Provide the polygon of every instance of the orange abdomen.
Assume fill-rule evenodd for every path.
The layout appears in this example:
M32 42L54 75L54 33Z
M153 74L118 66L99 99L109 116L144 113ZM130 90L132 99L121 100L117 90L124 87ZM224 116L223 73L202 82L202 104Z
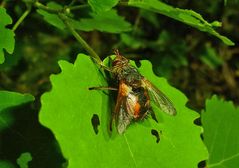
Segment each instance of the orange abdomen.
M139 117L140 110L141 106L137 101L134 107L134 117L137 118Z

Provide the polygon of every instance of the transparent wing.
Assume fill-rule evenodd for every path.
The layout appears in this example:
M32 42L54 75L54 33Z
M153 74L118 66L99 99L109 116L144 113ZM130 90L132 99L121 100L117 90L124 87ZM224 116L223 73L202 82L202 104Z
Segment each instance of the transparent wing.
M116 125L118 133L121 134L125 131L130 124L133 118L129 114L127 111L127 109L125 105L123 104L122 104L120 109L119 110L116 120Z
M114 117L113 117L115 120L117 130L119 134L122 134L130 124L133 119L133 116L130 114L133 114L133 109L131 105L132 103L132 101L128 95L122 95L122 94L125 90L125 88L123 88L127 85L124 85L120 84L119 86L119 90L117 98L117 100L114 112Z
M144 78L143 81L143 82L146 87L146 88L149 92L150 97L151 99L155 104L157 106L164 112L170 115L176 115L176 109L175 109L173 104L170 100L170 99L165 96L159 89L154 86L151 82Z

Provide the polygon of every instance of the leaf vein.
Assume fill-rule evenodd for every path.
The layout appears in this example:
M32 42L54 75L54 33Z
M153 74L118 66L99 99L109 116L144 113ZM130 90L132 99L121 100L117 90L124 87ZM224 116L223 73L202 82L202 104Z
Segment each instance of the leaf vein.
M235 154L230 157L224 159L219 162L211 164L209 164L209 166L210 168L221 165L224 166L223 163L224 163L231 160L232 159L237 158L235 157L239 157L239 152Z
M125 140L129 150L131 156L134 163L135 167L137 167L136 161L135 160L134 155L129 144L126 136L124 135Z

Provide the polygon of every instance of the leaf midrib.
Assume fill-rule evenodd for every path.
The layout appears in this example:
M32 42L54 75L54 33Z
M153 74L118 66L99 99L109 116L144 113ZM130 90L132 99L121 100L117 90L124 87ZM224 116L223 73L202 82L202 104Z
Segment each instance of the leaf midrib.
M209 168L210 168L221 165L224 166L223 163L231 160L237 157L239 158L239 152L229 157L225 158L222 160L218 162L211 164L208 165Z

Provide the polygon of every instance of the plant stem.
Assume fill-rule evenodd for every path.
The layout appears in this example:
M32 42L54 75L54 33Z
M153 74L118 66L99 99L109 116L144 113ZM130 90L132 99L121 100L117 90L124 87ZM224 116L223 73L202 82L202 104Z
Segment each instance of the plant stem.
M36 7L45 11L49 13L56 14L57 14L60 19L62 20L65 25L69 30L71 33L76 39L90 55L94 62L101 66L103 66L103 64L99 56L98 55L88 44L76 31L69 22L69 20L65 13L68 9L72 10L79 9L85 7L86 7L86 5L70 6L72 7L66 6L65 8L61 9L53 9L47 6L46 6L39 2L35 2L34 5Z
M38 8L48 12L48 13L57 14L60 12L62 12L62 9L57 9L49 8L49 7L44 5L41 3L37 1L34 3L34 6Z
M58 13L59 18L61 19L69 30L76 39L85 49L91 56L92 59L93 57L93 59L97 64L102 65L102 62L100 58L97 54L87 43L76 31L69 22L67 17L62 13Z
M31 7L30 5L27 9L17 21L14 25L12 29L12 31L15 31L18 27L23 21L26 17L31 11Z
M90 6L87 4L83 4L85 5L78 5L66 8L72 10L76 10L88 7Z

